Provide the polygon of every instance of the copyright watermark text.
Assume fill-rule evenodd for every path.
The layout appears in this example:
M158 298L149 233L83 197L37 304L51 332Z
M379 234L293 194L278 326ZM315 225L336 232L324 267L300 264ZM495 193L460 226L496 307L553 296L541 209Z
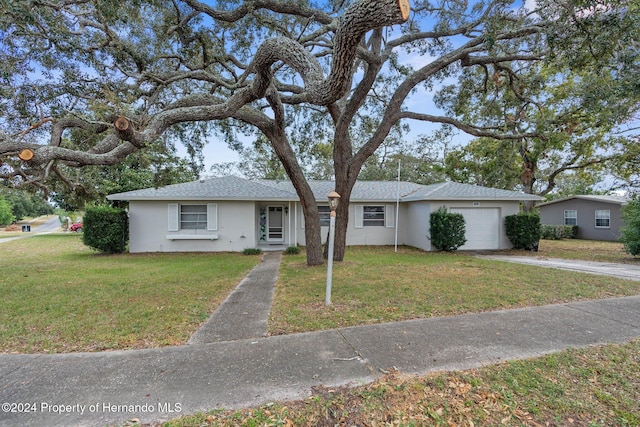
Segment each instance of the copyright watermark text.
M106 402L97 402L94 404L63 404L47 402L5 402L1 404L1 411L4 413L38 413L67 414L76 413L82 415L88 413L128 413L132 414L155 413L180 413L182 410L182 404L165 402L137 404L117 404Z

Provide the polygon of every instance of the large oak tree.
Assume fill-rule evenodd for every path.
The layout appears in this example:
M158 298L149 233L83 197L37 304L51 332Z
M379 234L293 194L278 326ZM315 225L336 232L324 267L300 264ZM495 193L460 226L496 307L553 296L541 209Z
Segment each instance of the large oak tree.
M405 0L328 1L224 0L208 3L192 0L65 0L2 2L0 18L1 53L0 155L4 162L0 170L3 177L15 183L36 182L44 186L52 175L63 179L68 168L119 163L128 156L165 138L186 139L194 148L210 132L231 132L239 125L257 130L270 142L301 199L306 225L307 263L322 264L320 226L317 206L289 138L292 114L312 117L331 131L325 135L332 145L336 191L342 195L336 230L336 259L343 259L350 192L366 160L379 148L393 127L411 120L447 124L475 136L508 139L544 137L545 128L531 127L524 131L498 123L478 123L455 112L436 111L429 99L441 82L469 70L500 70L510 78L509 89L519 94L519 73L530 63L545 61L553 53L577 51L586 63L614 64L619 60L618 52L629 53L625 62L637 67L637 60L627 48L595 52L575 43L607 28L597 24L602 16L638 17L634 1L542 0L529 10L510 0L469 1L463 0L414 1L409 14ZM610 46L637 44L637 34L617 26L609 38ZM354 133L368 119L367 138L354 145Z

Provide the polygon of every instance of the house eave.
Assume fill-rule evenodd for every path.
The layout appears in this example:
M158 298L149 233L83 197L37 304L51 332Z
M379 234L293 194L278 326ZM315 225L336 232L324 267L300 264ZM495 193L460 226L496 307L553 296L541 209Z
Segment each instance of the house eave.
M564 202L572 200L584 200L601 203L605 203L622 206L629 204L627 201L608 200L602 199L598 199L591 197L586 196L584 197L578 195L576 196L571 196L537 204L536 207L540 207L555 204Z
M174 202L197 201L203 202L204 201L226 201L249 202L297 202L297 199L285 198L252 198L240 197L236 198L228 197L202 196L169 197L161 196L117 197L117 195L107 196L107 200L128 201L169 201Z

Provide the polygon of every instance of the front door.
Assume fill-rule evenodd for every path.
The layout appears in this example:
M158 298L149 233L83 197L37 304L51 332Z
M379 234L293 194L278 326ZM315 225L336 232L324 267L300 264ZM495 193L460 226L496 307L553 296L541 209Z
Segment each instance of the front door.
M284 239L284 223L283 206L269 206L267 209L267 241L272 242L282 242Z

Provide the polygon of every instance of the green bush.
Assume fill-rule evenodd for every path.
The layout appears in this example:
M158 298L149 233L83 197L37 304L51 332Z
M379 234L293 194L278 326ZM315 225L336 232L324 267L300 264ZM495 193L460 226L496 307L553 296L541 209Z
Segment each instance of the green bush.
M300 253L300 248L296 246L290 246L286 248L285 253L285 254L290 255L295 255Z
M551 240L572 239L577 236L578 226L573 226L557 225L541 224L541 239Z
M623 243L625 252L634 256L640 255L640 198L635 197L622 209L622 217L623 225L620 230L620 241Z
M452 251L457 249L466 243L465 232L466 232L465 221L463 215L458 213L451 213L447 211L447 208L443 206L436 211L431 213L430 218L430 237L432 246L438 250L445 251Z
M105 253L120 253L125 252L128 241L128 217L125 210L104 206L100 206L87 209L83 219L83 240L84 244L92 248Z
M518 249L535 250L537 251L540 238L541 238L541 230L540 217L535 213L519 213L519 214L507 216L505 220L506 233L514 248Z
M258 255L262 253L262 250L258 248L245 248L243 252L244 255Z

